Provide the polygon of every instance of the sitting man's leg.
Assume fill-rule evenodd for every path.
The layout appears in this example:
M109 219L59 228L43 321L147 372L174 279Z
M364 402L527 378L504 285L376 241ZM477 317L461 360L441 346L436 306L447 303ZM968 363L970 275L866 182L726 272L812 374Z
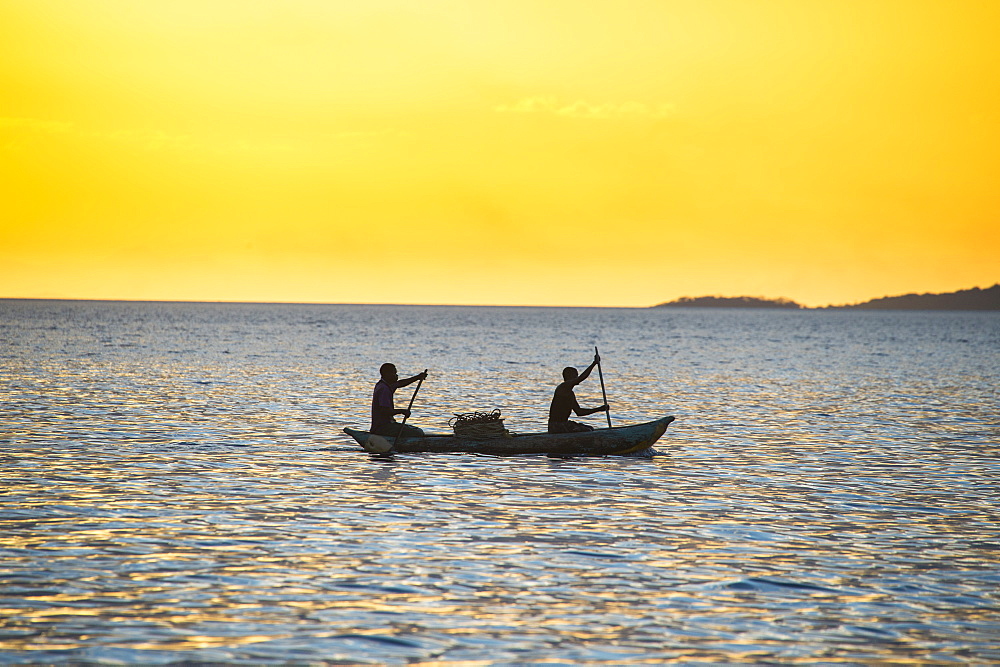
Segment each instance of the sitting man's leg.
M400 438L419 438L424 436L423 430L417 427L407 424L400 424Z
M567 421L563 422L548 422L548 433L576 433L593 431L594 427L584 424L572 421Z
M377 429L374 433L390 438L396 438L397 436L403 438L416 438L424 436L424 432L419 428L411 425L398 423L394 421Z

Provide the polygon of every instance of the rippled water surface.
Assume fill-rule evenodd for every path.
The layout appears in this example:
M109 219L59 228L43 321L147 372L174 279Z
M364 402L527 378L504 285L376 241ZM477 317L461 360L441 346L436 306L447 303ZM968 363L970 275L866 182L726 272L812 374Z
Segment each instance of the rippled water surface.
M178 304L0 301L0 662L100 662L591 663L730 662L998 662L1000 629L1000 317L993 313L566 309ZM452 413L500 408L513 432L543 431L548 401L563 366L588 364L595 343L599 348L615 425L676 415L653 459L408 455L369 457L340 431L345 426L365 426L378 365L393 360L404 375L430 368L410 421L430 431L446 431ZM602 401L596 374L576 392L585 406ZM413 385L397 392L397 405L408 400Z

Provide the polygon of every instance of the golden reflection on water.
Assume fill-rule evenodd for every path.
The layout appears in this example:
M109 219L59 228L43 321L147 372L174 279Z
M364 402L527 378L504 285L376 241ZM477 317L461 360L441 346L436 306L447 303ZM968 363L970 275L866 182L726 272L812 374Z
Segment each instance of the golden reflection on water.
M617 339L616 419L631 421L678 412L654 460L403 456L372 460L338 433L343 425L365 423L369 377L383 351L322 309L235 309L246 318L218 321L182 310L142 346L123 353L112 342L98 351L79 332L53 342L33 331L42 348L12 362L0 401L3 504L0 508L0 660L36 655L35 661L208 662L360 661L431 664L541 661L624 664L772 662L895 664L955 659L997 663L1000 498L997 435L989 402L995 377L980 368L964 386L947 379L969 350L932 338L901 344L919 363L868 356L854 329L823 333L831 321L804 315L797 331L736 325L676 336L666 357L654 335L660 313L639 313L635 328L621 327L621 313L601 324L601 340ZM511 402L508 426L529 431L547 400L549 369L537 359L566 357L563 340L580 321L564 313L539 327L532 310L482 356L461 361L446 350L419 417L427 427L446 421L455 406L491 406L497 386ZM410 333L415 345L447 345L448 328L435 321ZM800 341L860 356L818 362ZM965 337L990 345L988 334L975 329ZM939 385L959 411L940 404ZM324 349L324 363L299 351ZM430 356L418 346L407 365ZM265 342L287 341L282 351Z

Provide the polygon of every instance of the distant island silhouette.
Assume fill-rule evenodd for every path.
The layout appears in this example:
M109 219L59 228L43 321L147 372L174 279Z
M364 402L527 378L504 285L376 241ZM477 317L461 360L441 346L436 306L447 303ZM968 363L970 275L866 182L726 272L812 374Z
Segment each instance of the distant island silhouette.
M767 308L800 309L804 307L799 304L786 298L772 299L745 296L735 297L704 296L702 297L682 297L673 301L660 304L653 307L694 307L723 308Z
M948 293L935 294L931 293L917 294L913 293L897 296L881 297L857 304L829 306L828 309L867 309L890 310L964 310L987 311L1000 310L1000 283L986 289L974 288Z
M816 309L917 310L958 310L991 311L1000 310L1000 283L986 289L974 288L948 293L909 294L877 298L861 303L821 307ZM652 307L744 308L808 309L787 298L770 299L761 297L741 296L737 297L703 296L701 297L682 297L673 301L658 304Z

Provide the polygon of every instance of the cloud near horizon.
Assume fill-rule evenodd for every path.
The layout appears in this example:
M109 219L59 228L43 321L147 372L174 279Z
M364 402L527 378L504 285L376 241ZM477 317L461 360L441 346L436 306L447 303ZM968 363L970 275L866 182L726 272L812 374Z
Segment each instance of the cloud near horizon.
M631 101L620 103L610 103L596 104L580 100L570 103L560 102L556 96L536 96L521 99L513 104L496 106L495 110L500 113L545 113L565 117L595 119L615 119L638 118L663 119L676 114L675 105L663 103L652 105Z
M75 123L69 122L45 120L33 118L11 117L0 117L0 130L9 129L22 129L37 132L50 133L54 134L59 133L67 133L75 127Z
M5 131L9 134L62 135L87 139L112 142L116 144L136 146L152 151L195 152L222 155L238 153L284 153L303 148L287 140L273 141L235 137L217 138L165 131L160 129L128 129L106 130L89 129L73 122L20 117L0 117L0 133ZM312 137L314 142L318 138L330 141L345 141L363 139L398 138L411 138L414 133L391 129L380 129L317 133Z

